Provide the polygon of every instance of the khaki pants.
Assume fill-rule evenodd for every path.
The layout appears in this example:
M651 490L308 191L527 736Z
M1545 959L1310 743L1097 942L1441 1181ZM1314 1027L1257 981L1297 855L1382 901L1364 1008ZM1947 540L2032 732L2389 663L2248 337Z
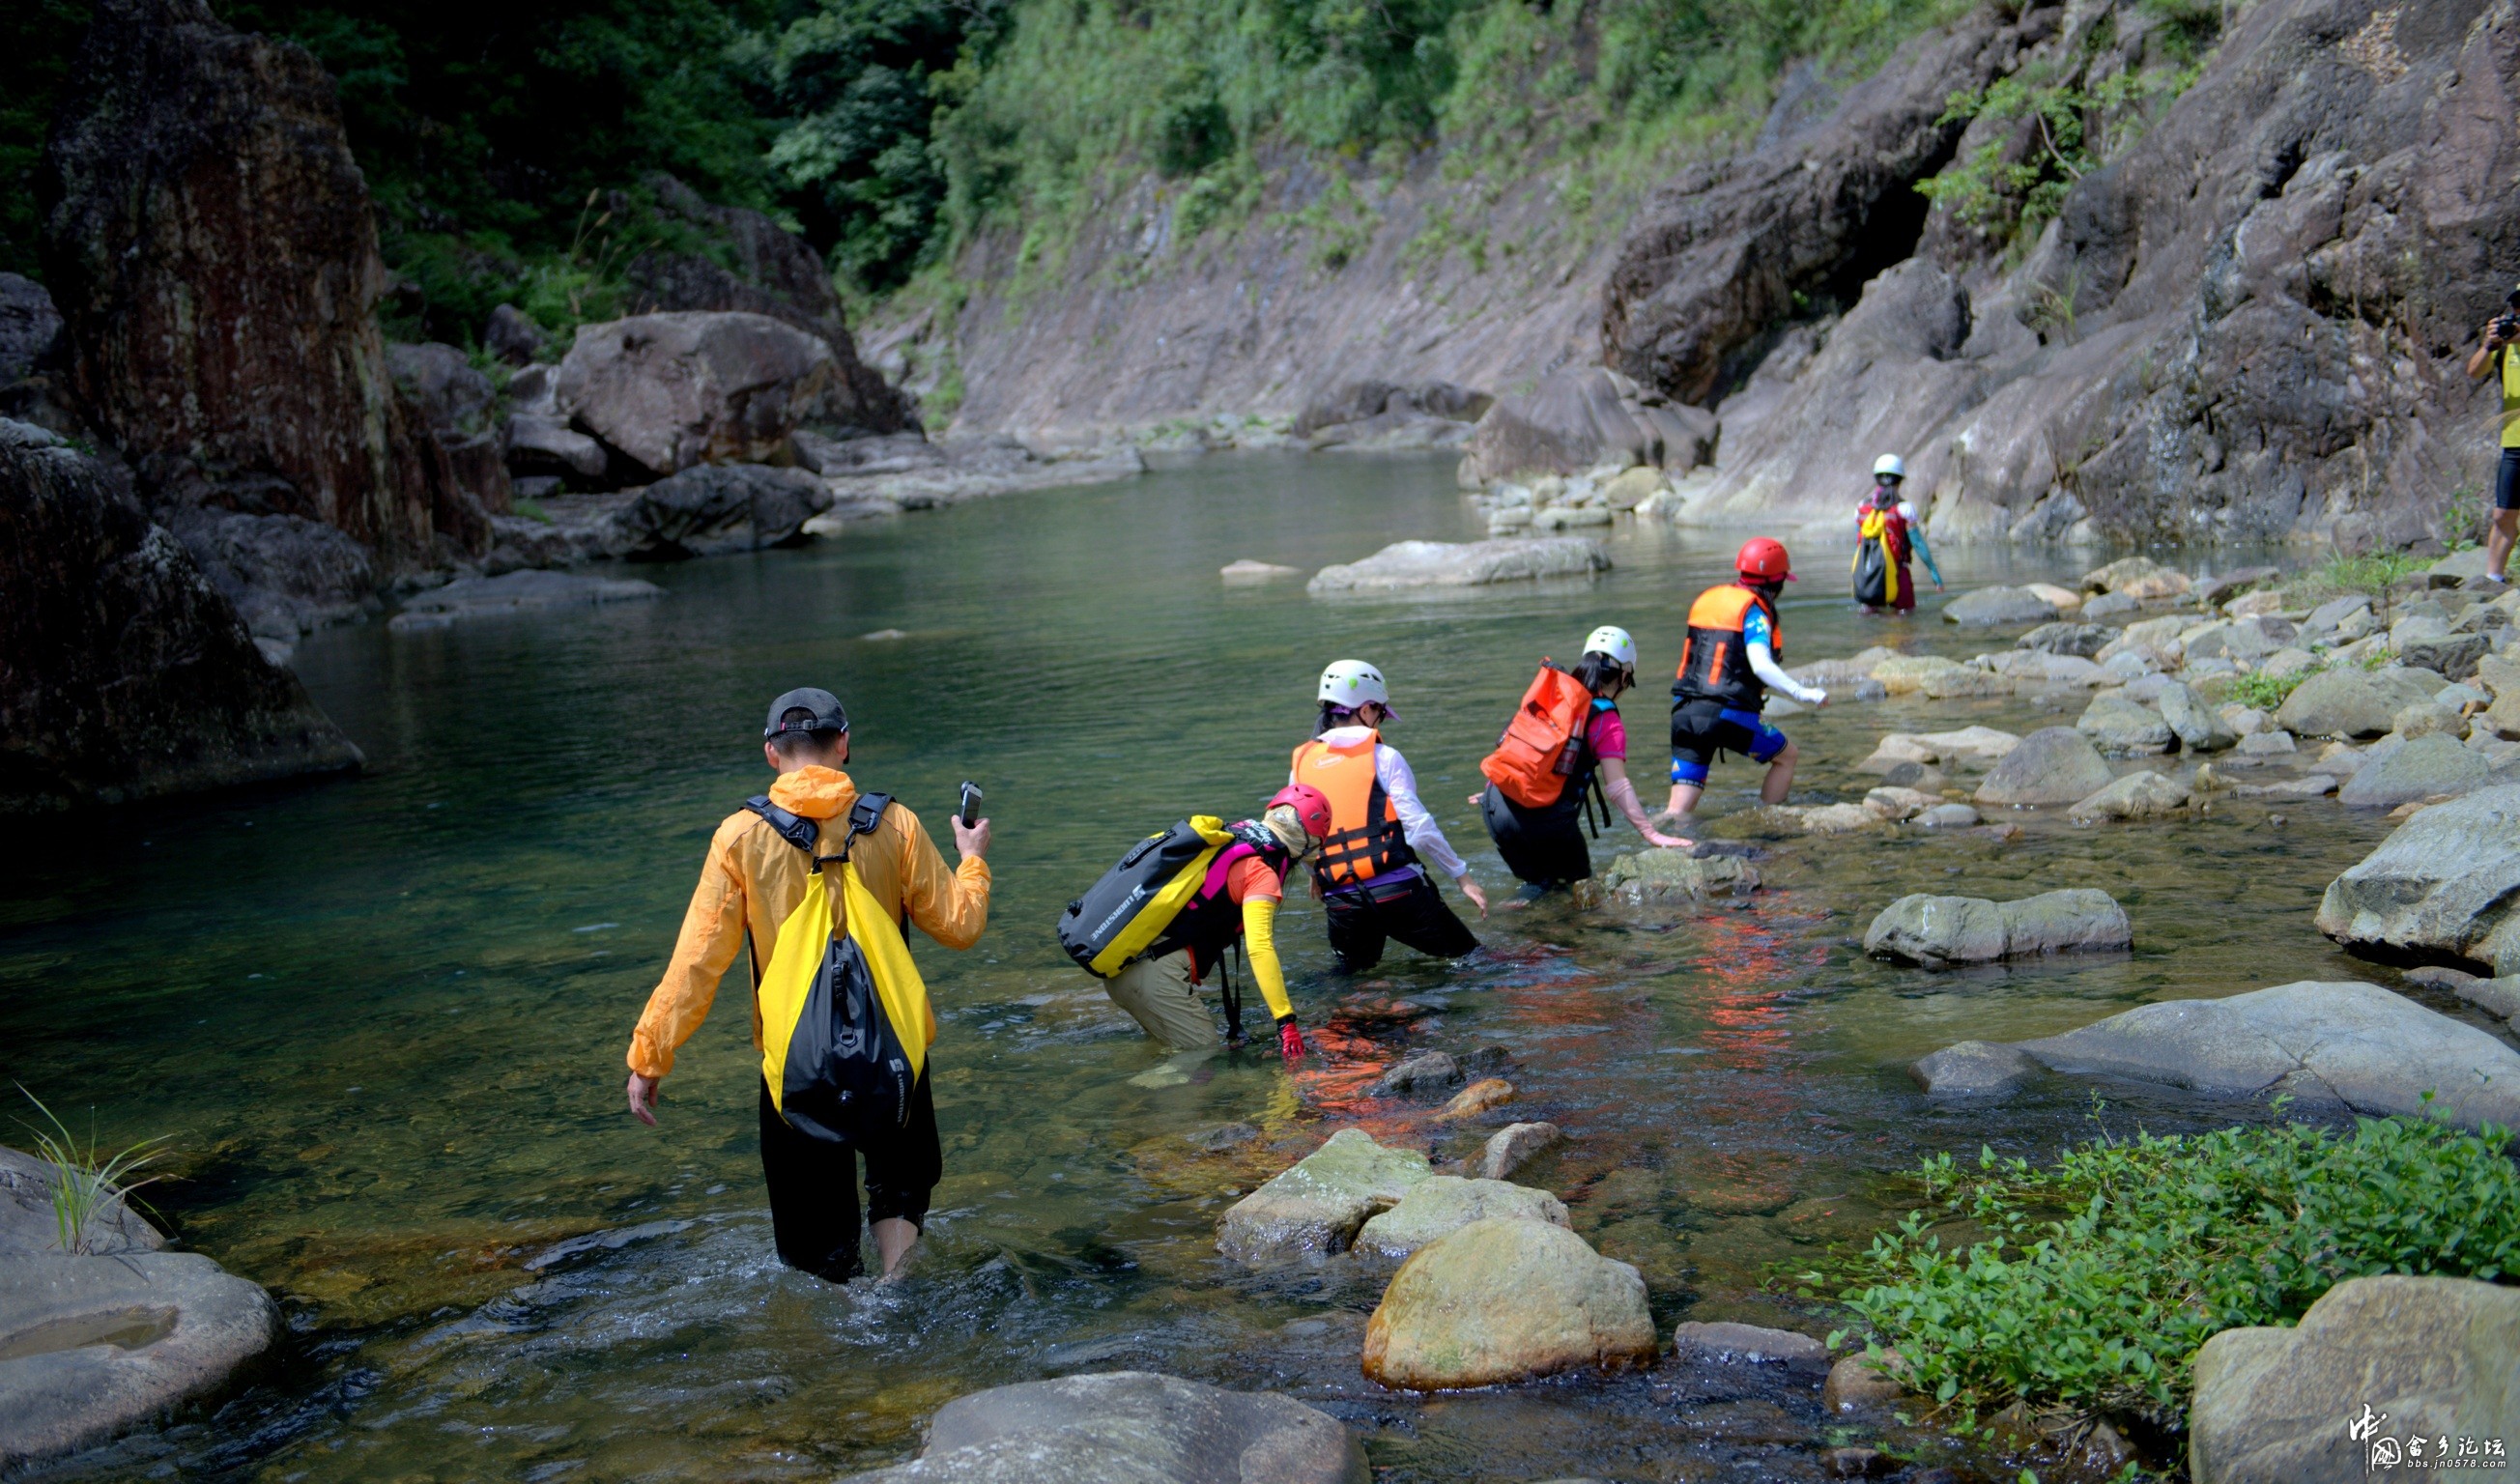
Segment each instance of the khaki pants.
M1188 952L1180 951L1154 960L1134 962L1105 983L1110 1000L1134 1017L1151 1038L1176 1051L1211 1050L1220 1043L1216 1022L1192 980Z

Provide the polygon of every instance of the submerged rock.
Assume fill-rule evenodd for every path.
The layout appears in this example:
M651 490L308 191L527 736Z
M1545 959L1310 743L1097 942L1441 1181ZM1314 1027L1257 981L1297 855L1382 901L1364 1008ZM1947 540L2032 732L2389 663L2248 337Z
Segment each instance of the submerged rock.
M1488 1077L1473 1083L1450 1100L1436 1115L1438 1120L1455 1120L1474 1116L1511 1102L1516 1094L1511 1082L1496 1077Z
M523 570L487 578L463 578L413 597L389 625L396 630L444 626L457 620L544 610L575 608L619 602L652 600L662 596L662 588L637 579L608 579L544 570Z
M2342 1106L2362 1114L2439 1115L2472 1128L2485 1121L2520 1127L2520 1054L2483 1031L2447 1018L2390 991L2366 983L2302 981L2219 1000L2163 1002L2142 1007L2062 1035L2018 1043L2019 1048L2053 1071L2121 1077L2225 1096L2289 1096L2304 1105Z
M1479 1178L1502 1182L1547 1150L1564 1141L1565 1135L1556 1125L1543 1121L1513 1123L1491 1137L1483 1148L1477 1168Z
M2054 891L2001 904L1986 899L1914 893L1889 905L1874 920L1864 938L1867 953L1936 967L2050 953L2122 949L2132 944L2131 926L2123 909L2103 891L2082 888Z
M1395 592L1426 588L1478 586L1550 577L1582 576L1608 569L1611 563L1598 541L1580 537L1539 537L1522 539L1500 539L1466 544L1424 541L1399 541L1359 562L1322 568L1306 586L1312 594Z
M1817 1338L1791 1331L1729 1322L1683 1322L1675 1327L1671 1348L1674 1359L1718 1364L1778 1364L1816 1369L1827 1366L1828 1348Z
M2379 1430L2393 1440L2435 1437L2513 1439L2520 1427L2520 1289L2467 1279L2389 1275L2349 1279L2321 1294L2294 1327L2243 1327L2211 1335L2195 1357L2189 1455L2197 1484L2343 1484L2367 1478L2371 1442L2351 1437L2347 1426L2365 1405L2388 1419Z
M1459 1061L1450 1054L1439 1051L1423 1051L1404 1057L1368 1088L1369 1096L1386 1098L1426 1098L1439 1096L1463 1082L1465 1073Z
M2335 878L2326 889L2316 919L2318 929L2349 949L2377 956L2448 958L2489 966L2498 973L2520 972L2520 925L2510 904L2520 889L2520 785L2481 789L2413 815L2365 858Z
M1978 789L1974 800L1981 805L2069 804L2091 795L2112 781L2111 770L2090 741L2072 728L2052 727L2033 732L1999 761Z
M1365 1373L1381 1385L1422 1391L1476 1387L1582 1369L1613 1370L1649 1367L1658 1349L1642 1279L1635 1267L1600 1256L1573 1232L1540 1220L1492 1218L1471 1223L1421 1247L1394 1277L1369 1322L1363 1356Z
M1361 1129L1342 1129L1310 1155L1242 1198L1224 1215L1217 1245L1226 1256L1250 1265L1325 1256L1344 1251L1368 1218L1398 1203L1409 1189L1432 1175L1426 1157L1415 1151L1381 1147Z
M1397 1204L1366 1221L1352 1246L1357 1253L1396 1260L1407 1257L1428 1243L1475 1221L1491 1218L1518 1218L1545 1222L1560 1227L1569 1226L1567 1208L1552 1194L1492 1178L1468 1179L1438 1173L1409 1189Z
M1367 1484L1371 1473L1358 1441L1339 1420L1280 1394L1238 1392L1146 1372L1120 1372L1002 1386L957 1399L937 1412L919 1461L847 1477L851 1484Z
M2034 1059L2011 1046L1975 1040L1958 1043L1917 1060L1909 1070L1928 1095L1939 1097L2003 1097L2016 1091L2041 1069Z
M1250 559L1241 559L1227 564L1220 569L1220 576L1226 585L1255 585L1302 575L1300 568L1266 562Z
M1699 857L1678 850L1653 850L1619 856L1597 880L1598 900L1619 902L1629 906L1677 901L1702 901L1754 889L1761 883L1758 872L1748 861L1730 855Z

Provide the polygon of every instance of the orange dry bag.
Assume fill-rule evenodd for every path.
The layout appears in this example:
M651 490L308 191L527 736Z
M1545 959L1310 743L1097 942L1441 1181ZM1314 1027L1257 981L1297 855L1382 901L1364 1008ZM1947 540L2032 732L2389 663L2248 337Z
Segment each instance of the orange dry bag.
M1568 781L1583 771L1583 737L1594 699L1591 691L1569 673L1545 660L1495 749L1480 763L1481 772L1508 801L1526 808L1545 808L1560 800Z

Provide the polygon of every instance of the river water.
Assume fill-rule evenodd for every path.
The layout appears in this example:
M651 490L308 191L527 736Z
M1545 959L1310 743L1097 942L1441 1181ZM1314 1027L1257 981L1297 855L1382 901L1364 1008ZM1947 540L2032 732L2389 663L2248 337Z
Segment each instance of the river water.
M2323 884L2388 830L2332 804L2223 805L2194 823L2086 830L2028 815L2018 841L1916 833L1778 846L1750 903L1656 918L1583 918L1561 904L1488 919L1485 953L1457 966L1395 955L1362 982L1331 975L1316 906L1298 897L1280 921L1296 1005L1322 1051L1291 1078L1271 1055L1220 1057L1173 1086L1145 1086L1162 1057L1056 948L1052 920L1129 841L1190 812L1243 813L1280 780L1326 660L1360 655L1388 673L1404 719L1392 728L1447 831L1492 888L1506 878L1468 802L1478 761L1542 653L1569 658L1598 622L1635 630L1648 684L1626 707L1648 800L1659 798L1660 696L1691 595L1720 576L1737 537L1620 528L1601 580L1411 600L1320 602L1296 584L1224 591L1216 568L1244 556L1310 568L1406 537L1471 539L1481 532L1441 460L1241 455L1101 488L1010 498L869 525L810 549L645 569L665 600L398 636L376 624L316 635L298 652L307 686L371 757L365 776L12 830L0 862L0 1071L115 1140L169 1135L175 1180L149 1192L185 1241L280 1294L291 1331L277 1359L228 1404L56 1469L62 1479L170 1475L285 1480L808 1479L907 1459L941 1403L987 1384L1133 1366L1297 1395L1352 1422L1387 1480L1816 1478L1830 1431L1807 1389L1660 1371L1423 1400L1378 1391L1357 1372L1357 1345L1381 1279L1339 1261L1319 1272L1247 1275L1215 1255L1213 1224L1238 1193L1345 1124L1454 1155L1485 1137L1361 1095L1378 1069L1409 1050L1504 1045L1516 1060L1514 1116L1557 1121L1573 1143L1521 1178L1559 1191L1587 1237L1645 1272L1657 1316L1828 1326L1772 1281L1890 1221L1914 1195L1900 1173L1933 1150L2046 1153L2097 1128L2177 1130L2266 1113L2116 1088L2056 1087L1990 1114L1929 1106L1904 1065L1951 1040L2048 1034L2151 999L2223 995L2303 977L2396 977L2345 960L2309 925ZM881 1291L827 1288L774 1264L754 1149L754 1078L740 986L684 1052L653 1131L621 1110L622 1054L717 821L765 783L756 731L766 697L808 682L838 691L856 719L855 776L938 821L964 777L987 787L998 883L988 935L959 956L913 937L944 1023L935 1065L946 1172L916 1276ZM1911 889L2005 896L2073 884L2110 889L2134 917L2130 957L1939 977L1867 962L1852 944L1874 910ZM1839 705L1786 722L1807 755L1803 799L1860 798L1878 731L2052 724L2028 699ZM1937 622L1863 619L1843 602L1842 551L1812 550L1784 612L1793 660L1887 641L1962 655L1984 646ZM2071 558L1994 548L1946 556L1955 586L2063 575ZM1208 1155L1184 1137L1234 1120L1261 1128L1261 1145ZM1750 799L1755 771L1722 766L1706 813Z

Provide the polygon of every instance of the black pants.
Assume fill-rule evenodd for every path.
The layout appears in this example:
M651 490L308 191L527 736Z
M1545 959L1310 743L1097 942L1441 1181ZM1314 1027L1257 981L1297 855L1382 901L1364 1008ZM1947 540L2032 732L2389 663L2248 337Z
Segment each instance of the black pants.
M1474 934L1446 904L1434 884L1422 875L1372 888L1333 892L1325 899L1328 940L1340 971L1359 972L1372 968L1381 960L1387 939L1394 939L1423 954L1446 959L1463 956L1480 946Z
M778 1256L786 1264L832 1282L844 1282L862 1272L858 1159L865 1157L866 1220L901 1219L922 1226L932 1189L941 1176L941 1150L929 1083L923 1074L914 1085L906 1126L881 1147L860 1147L813 1139L791 1128L779 1114L765 1085L759 1099L760 1151L770 1199Z
M2504 447L2498 464L2495 490L2495 509L2499 510L2520 509L2520 448Z
M1565 793L1556 803L1538 809L1526 808L1505 797L1492 783L1481 799L1484 822L1508 870L1520 880L1545 886L1585 879L1592 875L1583 820L1588 778L1568 779Z

